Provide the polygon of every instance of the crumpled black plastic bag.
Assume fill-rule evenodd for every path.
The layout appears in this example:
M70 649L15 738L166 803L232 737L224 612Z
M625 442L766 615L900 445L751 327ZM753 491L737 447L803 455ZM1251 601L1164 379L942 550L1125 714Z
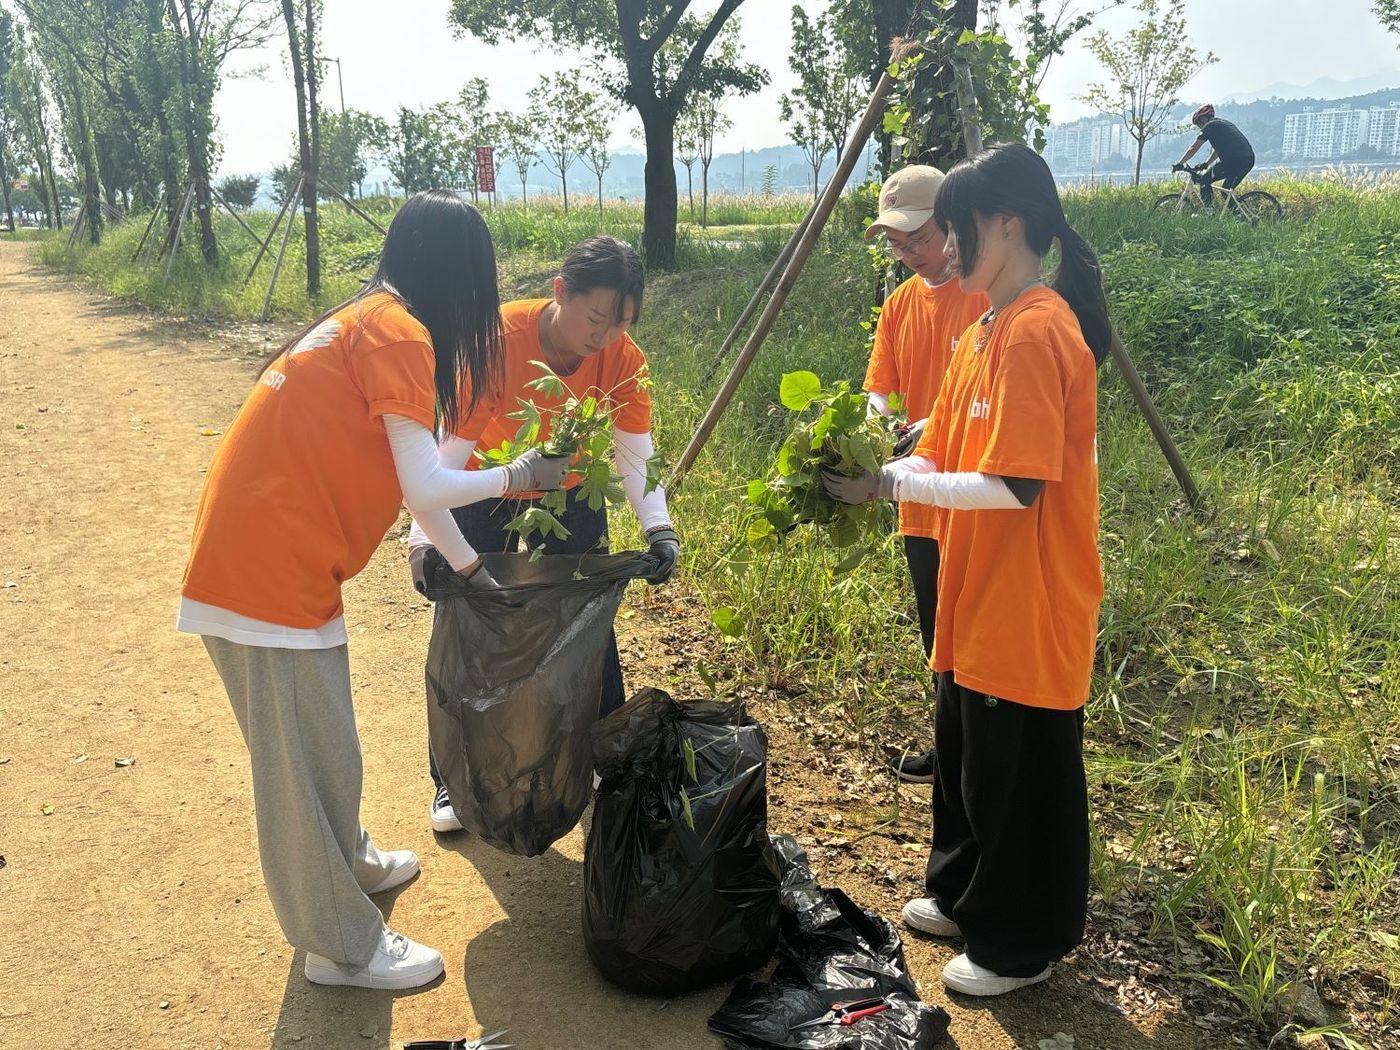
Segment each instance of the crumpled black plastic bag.
M645 689L594 727L594 754L601 779L585 853L584 940L591 957L604 975L624 988L650 994L675 995L733 978L768 962L778 937L779 867L767 834L766 737L738 702L677 702L661 690ZM694 748L695 778L690 777L684 744ZM682 789L689 799L693 828L685 820Z
M597 721L605 650L626 583L651 571L655 562L645 551L605 555L531 557L525 554L484 554L483 565L501 585L499 589L476 588L453 571L437 551L430 551L425 564L427 595L436 605L426 668L430 744L454 809L466 829L494 847L513 854L537 856L574 827L591 798L593 765L590 731Z
M731 1050L926 1050L944 1039L950 1020L945 1010L922 1003L906 967L901 940L890 921L858 907L839 889L824 889L815 882L801 847L788 836L772 839L783 866L781 934L777 966L769 982L741 980L708 1025ZM834 1004L883 995L890 1009L846 1027L830 1025L793 1030L792 1026L820 1017Z

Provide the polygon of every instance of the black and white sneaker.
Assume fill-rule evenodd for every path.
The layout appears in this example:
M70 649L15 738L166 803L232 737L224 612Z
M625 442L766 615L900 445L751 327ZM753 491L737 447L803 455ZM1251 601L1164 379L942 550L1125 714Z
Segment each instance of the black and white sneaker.
M907 782L929 784L934 783L937 779L936 753L931 751L922 754L906 753L892 760L889 765L900 779Z
M463 826L453 809L446 787L440 787L437 792L433 803L430 808L430 824L433 831L441 833L453 832L463 830Z

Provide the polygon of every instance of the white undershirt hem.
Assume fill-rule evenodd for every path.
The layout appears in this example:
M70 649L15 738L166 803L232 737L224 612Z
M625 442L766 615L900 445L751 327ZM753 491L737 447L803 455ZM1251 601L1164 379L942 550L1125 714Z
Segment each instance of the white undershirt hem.
M179 632L216 637L247 646L304 650L332 648L348 644L348 634L343 616L338 616L317 628L296 628L256 619L182 596L177 617L176 628Z

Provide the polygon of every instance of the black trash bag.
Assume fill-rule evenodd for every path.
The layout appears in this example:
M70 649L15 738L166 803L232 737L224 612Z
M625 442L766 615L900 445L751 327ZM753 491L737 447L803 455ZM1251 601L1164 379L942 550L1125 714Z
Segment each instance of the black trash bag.
M676 995L736 977L768 962L778 937L780 868L767 836L766 739L760 727L744 714L741 703L699 702L681 704L659 689L645 689L594 727L594 753L601 780L585 852L584 940L589 954L605 977L626 988L647 994ZM686 742L693 749L694 777L690 770ZM691 823L686 820L682 791L689 802Z
M946 1011L923 1003L907 970L900 938L890 922L857 906L839 889L826 890L815 882L801 847L788 836L777 836L772 841L783 865L781 933L777 967L768 983L741 979L728 999L710 1019L709 1027L732 1050L925 1050L940 1043L951 1021ZM846 1027L831 1025L794 1029L798 1025L825 1015L834 1004L882 996L889 1008Z
M653 570L655 560L646 553L531 557L524 554L484 554L482 563L501 586L498 590L474 587L451 569L438 552L431 550L425 563L426 595L436 603L426 669L430 745L454 809L465 828L499 850L527 856L540 855L575 826L591 798L593 765L590 731L597 721L605 652L626 583Z

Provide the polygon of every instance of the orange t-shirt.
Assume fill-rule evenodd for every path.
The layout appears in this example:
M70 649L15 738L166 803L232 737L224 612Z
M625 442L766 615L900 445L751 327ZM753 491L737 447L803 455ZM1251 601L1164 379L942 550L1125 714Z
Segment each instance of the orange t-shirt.
M341 583L361 571L397 516L402 496L381 415L399 414L432 429L435 421L434 355L428 331L393 296L381 293L347 306L312 331L264 372L234 419L208 468L182 588L184 597L257 619L299 629L320 627L342 613Z
M899 393L903 398L910 421L928 418L961 333L988 309L989 303L984 293L969 294L962 291L955 279L933 288L917 274L901 284L884 303L880 313L864 386L867 391L882 394ZM908 502L899 504L899 530L902 535L936 538L940 511L938 507Z
M584 361L573 373L560 377L568 393L561 397L552 397L527 385L543 375L531 362L544 360L539 331L540 315L552 299L512 301L502 305L502 374L498 393L486 393L456 428L456 436L475 442L481 451L499 447L505 440L514 440L521 422L507 417L518 410L522 399L531 401L541 410L561 408L570 395L580 399L591 396L616 407L611 419L616 428L637 435L651 432L651 397L645 381L647 362L642 351L627 333ZM470 386L465 382L458 401L464 408L470 401ZM542 442L549 437L549 419L544 420L538 439ZM577 485L582 478L571 473L565 487ZM474 456L468 470L487 466Z
M1031 507L1023 510L945 510L941 524L937 614L931 668L951 671L961 686L1025 705L1066 710L1080 708L1088 697L1103 586L1097 540L1099 510L1096 444L1096 365L1072 310L1058 294L1042 286L1025 293L993 322L986 347L977 349L978 324L965 332L916 454L932 457L940 470L1040 479L1046 483Z

